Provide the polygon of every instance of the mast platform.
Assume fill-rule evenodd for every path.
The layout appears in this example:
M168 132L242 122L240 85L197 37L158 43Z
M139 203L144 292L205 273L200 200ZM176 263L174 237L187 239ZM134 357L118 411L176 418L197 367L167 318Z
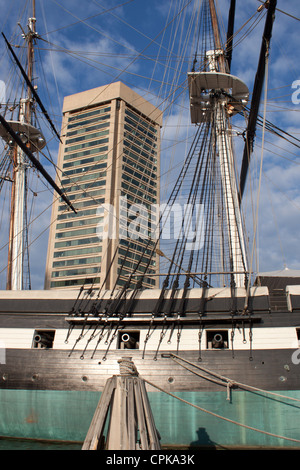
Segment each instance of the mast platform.
M228 115L232 116L242 110L249 98L249 91L247 85L237 77L230 74L213 71L209 72L192 72L188 73L188 79L190 100L191 122L196 123L207 122L211 120L212 114L215 108L215 93L219 91L218 100L226 103Z
M24 144L31 143L33 148L32 147L33 152L42 150L46 146L46 141L41 131L32 125L26 122L16 121L7 121L12 130L20 137L22 141L25 140ZM0 136L5 142L9 143L12 141L12 137L5 127L0 123Z

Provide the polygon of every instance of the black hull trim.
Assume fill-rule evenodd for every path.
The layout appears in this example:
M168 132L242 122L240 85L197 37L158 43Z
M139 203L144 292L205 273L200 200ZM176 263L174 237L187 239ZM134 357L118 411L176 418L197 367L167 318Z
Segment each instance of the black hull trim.
M218 384L218 380L199 368L204 368L231 380L264 390L300 390L300 382L299 365L293 364L292 359L293 350L289 349L273 350L243 350L233 351L229 350L193 351L178 351L177 355L188 362L173 359L171 354L166 351L146 351L144 356L142 351L130 350L127 353L121 350L108 352L101 350L97 351L93 359L89 358L91 353L86 352L84 360L80 358L82 351L74 351L70 356L70 351L48 349L8 349L6 353L6 363L0 365L0 389L98 391L102 391L107 379L114 375L119 375L119 366L118 361L123 356L131 356L141 377L170 392L185 391L224 391L226 383L222 385Z

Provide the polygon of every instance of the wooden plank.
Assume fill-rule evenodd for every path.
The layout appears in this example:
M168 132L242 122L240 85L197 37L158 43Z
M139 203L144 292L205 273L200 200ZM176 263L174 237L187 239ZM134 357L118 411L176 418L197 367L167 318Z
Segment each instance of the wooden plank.
M149 446L151 450L157 450L161 449L161 448L156 428L154 419L152 413L146 390L144 381L143 380L139 380L139 386L142 399L146 422L147 427L149 436Z
M178 319L175 316L171 317L156 317L152 320L150 314L147 316L139 317L138 315L131 317L126 317L122 319L122 325L129 324L149 324L150 320L153 321L153 325L160 324L168 324L179 323L184 325L191 324L199 325L199 315L195 314L190 316L185 316ZM85 316L87 317L66 317L65 319L67 323L78 324L98 324L103 325L107 322L118 323L120 322L119 316L105 318L105 320L101 320L97 317ZM215 323L223 324L223 323L231 325L234 322L240 322L244 319L239 315L233 316L228 314L226 315L219 315L211 314L201 318L201 322L210 324ZM250 319L254 323L259 323L263 319L259 316L252 314Z
M136 449L137 431L137 425L135 405L134 392L134 387L133 378L130 379L132 380L128 380L127 383L128 396L127 405L127 416L128 432L128 436L129 448L132 449Z
M106 382L104 390L102 394L95 412L89 429L82 447L82 450L96 450L98 446L100 440L108 410L116 384L115 375Z
M142 450L155 449L160 449L159 441L157 435L155 425L143 380L133 376L116 376L108 380L98 405L85 440L82 450L97 450L102 434L109 405L111 404L111 412L109 430L105 450L136 450L137 428L140 432L141 446ZM138 419L134 419L136 414Z
M142 404L142 399L139 386L139 378L134 378L134 389L136 406L138 421L138 425L140 436L141 442L141 446L142 450L149 450L148 441L147 430L146 426L145 417Z
M116 370L114 365L120 357L118 351L110 351L107 360L99 366L97 361L81 360L77 357L68 358L66 352L50 350L18 350L6 349L6 364L2 364L2 375L7 374L6 379L0 379L0 387L8 389L51 390L89 390L98 392L104 388L106 382ZM291 364L291 355L294 349L276 350L252 350L253 361L249 360L250 350L240 351L234 350L234 359L231 350L201 350L202 361L198 363L199 351L180 351L179 355L188 360L233 379L267 390L298 390L300 385L300 377L297 371L298 366ZM216 385L208 382L187 371L184 367L178 365L170 358L163 358L158 354L158 361L153 361L154 351L147 352L142 360L142 352L134 351L134 361L141 375L163 388L167 388L172 391L216 390ZM290 364L291 368L286 382L279 381L279 377L286 374L283 373L285 364ZM38 375L38 379L34 381L32 379L33 375ZM87 377L87 382L82 380L83 375ZM167 379L174 378L171 385Z
M111 409L109 426L109 430L107 436L106 446L106 450L122 450L125 442L124 432L126 432L122 426L124 420L122 410L122 406L124 406L124 394L122 389L124 388L122 377L118 376L116 378L116 386L112 402L111 403Z
M119 376L117 380L118 380L118 386L121 400L119 413L120 419L116 424L120 429L120 446L116 450L130 450L128 439L128 433L127 410L127 397L128 399L127 384L126 377Z

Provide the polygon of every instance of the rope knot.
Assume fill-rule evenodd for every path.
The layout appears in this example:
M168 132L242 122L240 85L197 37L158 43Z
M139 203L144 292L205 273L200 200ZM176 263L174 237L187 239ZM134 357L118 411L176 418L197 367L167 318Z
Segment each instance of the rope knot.
M119 360L118 360L120 372L120 375L126 375L137 376L139 375L136 367L133 361L129 358L124 357Z

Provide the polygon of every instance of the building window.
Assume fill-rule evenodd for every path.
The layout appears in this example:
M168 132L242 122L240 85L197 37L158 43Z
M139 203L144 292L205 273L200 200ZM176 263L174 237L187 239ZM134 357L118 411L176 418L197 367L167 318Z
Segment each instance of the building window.
M65 143L66 145L68 144L72 145L72 144L83 141L92 139L97 137L101 137L109 134L109 131L107 130L103 131L97 132L96 133L86 134L84 132L84 135L76 137L74 137L68 140L67 139Z
M56 225L56 229L58 230L63 229L77 227L87 225L93 225L97 224L104 219L102 218L104 217L99 217L95 218L81 219L70 222L60 223Z
M81 121L74 124L69 124L67 127L67 129L74 129L74 128L88 125L92 124L96 122L108 120L110 119L110 114L106 114L108 115L100 116L87 120Z
M50 286L51 288L66 287L83 285L87 286L89 285L93 285L100 282L100 278L98 277L96 278L90 278L74 279L62 281L51 282Z
M76 150L94 146L110 142L109 141L108 137L103 139L97 140L86 143L75 145L68 147L65 148L65 153Z
M105 152L108 150L108 146L104 146L102 147L93 149L85 150L87 151L78 152L64 156L64 160L70 160L81 157L96 154L103 152Z
M108 106L108 107L97 109L96 110L80 114L78 114L72 117L69 117L68 122L73 122L77 120L96 115L105 113L111 110L111 107Z
M59 242L55 243L55 248L69 247L74 246L84 245L93 244L97 243L99 246L99 237L91 237L89 238L88 238L68 240L64 242Z
M58 271L53 271L51 275L52 278L58 277L73 276L80 276L88 274L92 274L100 272L100 266L98 267L99 266L95 267L78 269L73 269Z
M64 186L70 184L74 185L75 184L81 184L82 181L93 180L95 181L101 178L106 176L107 172L106 171L98 172L94 172L94 168L92 168L93 172L89 173L88 174L83 176L82 174L79 176L71 177L64 180L60 183ZM78 189L82 189L80 185Z
M77 215L75 216L80 217L81 217L93 215L97 214L97 209L92 209L88 210L78 211ZM74 214L73 212L69 212L67 213L66 213L58 215L57 220L74 219Z
M91 172L95 172L96 170L103 169L107 167L107 163L105 162L103 163L95 164L87 166L84 162L83 164L77 168L70 170L64 171L64 176L67 176L79 174L80 175L89 171ZM71 163L78 163L78 161L75 161ZM97 172L95 176L98 177L98 173ZM81 160L79 161L80 163L81 161ZM92 159L87 159L90 160Z
M73 250L69 250L54 252L54 258L57 258L70 257L83 255L97 253L102 252L102 247L100 246L96 246L94 247L77 249Z
M56 233L56 238L65 238L78 237L91 234L97 233L97 228L95 227L91 227L93 228L89 228L80 230L75 230L63 232L60 232Z
M82 134L95 131L109 126L109 122L108 121L103 123L94 125L89 127L82 127L78 129L71 132L67 132L66 137L71 137L73 136ZM66 145L68 142L69 141L66 141Z
M101 198L97 199L89 200L77 203L76 204L76 209L82 209L82 208L91 206L95 205L99 205L103 203L104 203L105 199L104 198ZM66 206L64 205L60 206L58 208L59 211L66 210ZM73 214L72 215L73 217Z
M93 264L100 263L101 261L101 256L97 256L99 257L78 258L65 260L61 261L57 261L53 262L53 268L58 268L63 267L89 264Z

